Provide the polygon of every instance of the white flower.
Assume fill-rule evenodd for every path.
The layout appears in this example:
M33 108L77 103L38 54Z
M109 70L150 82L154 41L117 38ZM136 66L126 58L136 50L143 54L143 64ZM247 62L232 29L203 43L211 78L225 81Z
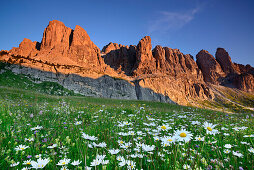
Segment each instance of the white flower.
M246 135L242 136L246 138L247 137L254 137L254 135L252 134L250 135Z
M189 132L184 129L180 129L182 130L177 130L175 133L176 140L179 141L189 142L191 140L193 135Z
M15 162L11 164L10 167L13 167L19 165L20 162L16 162L15 164Z
M192 121L191 124L194 125L199 125L201 123L198 121Z
M69 164L69 163L71 159L67 159L65 158L61 160L60 160L57 165L61 166L64 165L64 166L68 164Z
M73 161L71 164L74 166L76 166L80 164L81 163L83 162L78 160L77 161Z
M91 166L96 166L101 164L102 160L100 159L94 159L91 163L90 167Z
M232 145L230 144L225 144L225 146L224 147L228 149L232 148Z
M20 151L26 150L25 149L29 148L29 146L21 145L18 146L14 149L17 151L21 150Z
M63 170L70 170L65 166L64 166L60 169Z
M136 164L137 163L129 160L126 161L127 167L129 169L135 169Z
M153 151L155 147L154 145L150 145L152 146L144 144L142 146L142 150L148 152Z
M58 144L54 144L52 145L47 147L47 148L52 149L58 146L56 145Z
M213 128L217 125L213 125L212 123L205 122L203 125L203 126L206 130L206 133L209 134L215 135L217 132L218 134L218 130L217 130Z
M33 160L29 159L31 160L27 160L23 162L23 165L31 165L31 161Z
M163 125L158 127L158 130L167 131L171 129L172 129L169 125L165 124Z
M25 141L30 141L28 142L34 141L34 138L25 138Z
M204 138L206 137L202 137L198 136L199 137L195 137L195 141L204 141Z
M109 160L102 160L101 163L103 165L105 165L109 163Z
M98 138L94 136L90 136L82 132L82 136L85 140L86 139L93 141L98 140Z
M227 154L229 154L231 151L229 149L225 149L223 152Z
M38 126L35 127L30 129L33 130L38 130L44 128L41 126L36 125Z
M242 154L238 152L233 152L235 151L231 152L234 153L232 154L238 157L243 157L243 154Z
M42 169L43 168L49 163L50 159L49 158L43 159L39 158L36 163L36 161L31 161L32 168L38 169Z
M82 121L79 121L75 122L75 125L79 125L82 124Z
M190 169L191 167L189 165L185 164L183 165L183 169Z
M249 152L254 153L254 149L252 148L248 149Z
M119 153L120 150L118 149L110 149L112 150L108 150L110 154L113 154L111 155Z

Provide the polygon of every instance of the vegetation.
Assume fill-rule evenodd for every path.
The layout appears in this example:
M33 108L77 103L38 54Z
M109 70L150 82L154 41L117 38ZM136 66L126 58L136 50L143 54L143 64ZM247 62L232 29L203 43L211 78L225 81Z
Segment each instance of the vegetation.
M234 168L253 169L253 125L253 115L246 113L233 114L229 115L224 113L164 103L105 99L100 99L77 96L54 96L31 91L4 87L0 87L0 143L1 147L0 160L0 169L22 169L33 167L48 169L90 169L135 169L210 169L215 168L219 169Z

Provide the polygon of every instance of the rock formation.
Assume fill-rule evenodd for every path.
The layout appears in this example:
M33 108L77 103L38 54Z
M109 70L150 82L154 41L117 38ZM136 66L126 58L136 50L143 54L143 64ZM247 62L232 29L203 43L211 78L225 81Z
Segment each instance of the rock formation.
M226 50L222 48L217 48L216 54L215 54L217 62L221 65L221 67L225 74L231 74L238 73L233 63L232 64L231 58Z
M219 80L218 79L222 77L225 77L225 74L222 69L220 65L215 59L209 52L205 50L201 50L196 56L197 59L197 63L203 74L205 82L209 82L213 84L219 84Z
M62 22L54 20L49 22L49 24L44 31L41 43L32 41L25 38L18 47L8 51L1 51L0 61L3 61L24 66L27 68L19 72L24 74L29 73L29 67L46 72L42 74L37 71L32 71L38 75L44 75L48 72L53 72L55 76L45 76L67 87L75 89L87 95L87 91L96 94L92 96L128 99L153 100L167 102L173 101L179 104L187 105L190 104L195 105L201 100L213 100L215 97L210 84L221 85L233 87L252 93L254 92L254 69L249 65L244 66L240 64L232 63L230 56L224 48L218 48L216 54L216 60L208 51L202 50L196 55L197 61L195 62L192 56L188 54L184 54L178 49L174 49L157 45L154 49L152 49L151 38L147 36L141 39L137 45L131 45L127 46L111 42L101 50L93 43L85 30L77 25L74 30L65 26ZM71 76L72 81L68 75L78 75L76 76ZM113 85L108 87L107 82ZM71 82L75 84L71 86ZM129 89L130 94L126 90ZM80 80L73 80L75 78ZM124 94L123 96L118 94ZM60 76L56 79L59 74Z

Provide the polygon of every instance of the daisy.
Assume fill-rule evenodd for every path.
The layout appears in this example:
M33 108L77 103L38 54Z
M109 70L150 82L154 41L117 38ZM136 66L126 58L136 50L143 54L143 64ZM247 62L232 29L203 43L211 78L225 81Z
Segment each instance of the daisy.
M19 165L20 162L15 162L11 164L10 167L13 167Z
M228 149L232 148L232 145L228 144L224 144L226 145L224 147Z
M165 136L161 138L162 143L165 143L170 144L175 142L176 141L176 137L174 136Z
M35 127L30 129L33 130L39 130L43 128L42 126L38 126L38 125Z
M229 154L231 151L229 149L225 149L223 152L227 154Z
M75 125L79 125L82 124L82 121L79 121L75 122Z
M238 157L243 157L243 154L242 154L238 152L233 152L235 151L231 152L234 153L232 154Z
M182 130L177 130L175 133L176 140L179 141L189 142L191 140L193 135L189 132L184 129L180 129Z
M198 136L199 137L195 137L195 141L204 141L204 138L206 137L202 137Z
M33 160L29 159L31 160L24 161L23 164L24 165L31 165L31 161Z
M68 159L64 158L64 159L59 161L57 165L61 166L64 165L64 166L68 164L69 164L69 163L71 159Z
M112 150L108 150L110 154L113 154L111 155L119 153L120 150L118 149L110 149Z
M52 145L47 147L47 148L52 149L58 146L56 145L58 144L54 144Z
M142 150L148 152L153 151L155 147L154 145L150 145L152 146L144 144L142 146Z
M217 132L218 134L218 130L217 130L213 128L217 125L213 125L212 123L205 122L203 125L203 126L206 130L206 133L209 134L215 135Z
M254 149L252 148L248 149L249 152L254 153Z
M18 146L14 149L17 151L21 150L20 151L26 150L25 149L29 148L29 146L21 145Z
M25 138L25 141L30 141L28 142L34 141L34 138Z
M165 124L163 125L158 127L158 130L167 131L171 129L172 129L169 125Z
M36 163L36 161L31 161L32 168L38 169L42 169L43 168L49 163L50 159L49 158L43 159L39 158Z
M81 163L83 162L78 160L77 161L73 161L71 164L74 166L77 166Z
M64 166L60 169L63 170L70 170L65 166Z

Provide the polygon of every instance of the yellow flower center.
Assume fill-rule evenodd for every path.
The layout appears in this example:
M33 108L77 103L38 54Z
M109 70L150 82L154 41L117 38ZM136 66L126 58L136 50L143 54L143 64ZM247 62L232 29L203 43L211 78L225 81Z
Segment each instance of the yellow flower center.
M198 140L201 140L201 138L198 138Z
M24 148L19 148L22 150L24 150Z
M207 127L208 130L211 131L212 131L212 128L211 127Z
M161 128L165 130L166 128L166 126L161 126Z
M166 140L170 142L174 140L171 139Z
M186 137L188 135L186 133L182 132L181 134L180 132L180 137Z
M27 162L27 165L31 165L31 163L29 162Z
M65 165L67 163L64 162L61 164Z
M123 141L120 141L121 144L123 144Z

